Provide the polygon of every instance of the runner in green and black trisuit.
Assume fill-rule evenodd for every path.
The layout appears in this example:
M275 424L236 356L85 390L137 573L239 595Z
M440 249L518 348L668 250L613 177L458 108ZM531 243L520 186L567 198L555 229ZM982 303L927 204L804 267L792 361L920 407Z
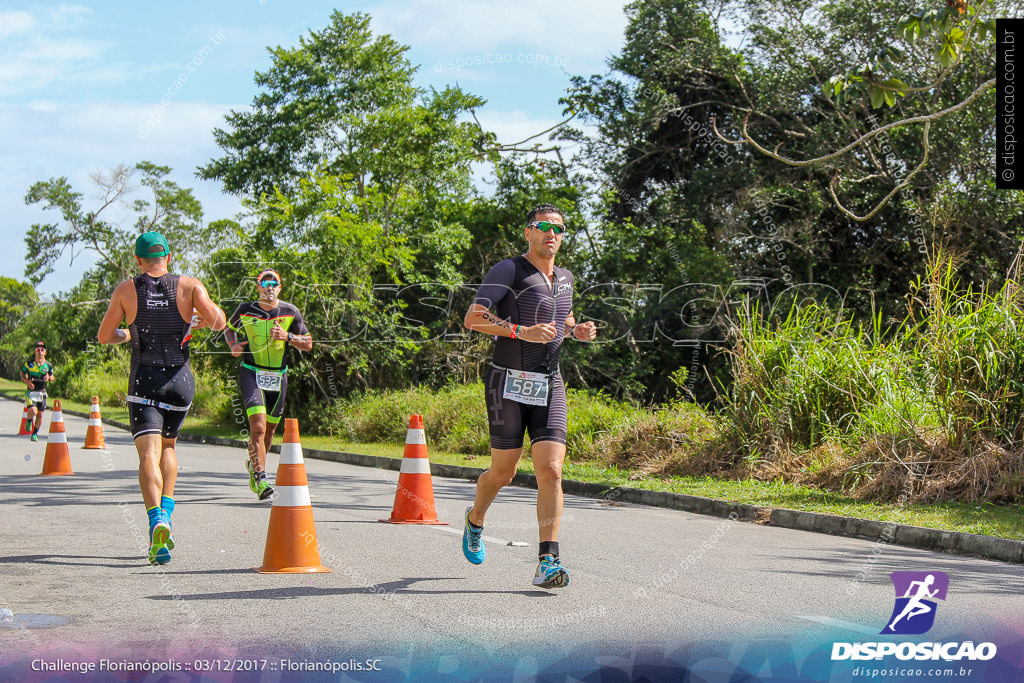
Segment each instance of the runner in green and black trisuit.
M33 424L31 431L31 441L38 441L38 433L42 420L42 414L47 408L46 382L54 380L53 366L46 361L46 347L44 341L40 341L35 345L34 359L23 364L20 371L22 381L27 385L26 400L29 406L27 410L27 420Z
M278 299L281 289L281 279L276 270L266 269L257 276L260 299L240 305L231 316L225 335L233 356L242 358L239 376L239 385L250 425L249 454L246 466L250 476L250 487L262 501L271 497L275 491L266 480L265 463L266 453L270 448L276 428L283 414L287 387L287 359L289 345L306 352L312 348L313 342L300 313L294 305Z

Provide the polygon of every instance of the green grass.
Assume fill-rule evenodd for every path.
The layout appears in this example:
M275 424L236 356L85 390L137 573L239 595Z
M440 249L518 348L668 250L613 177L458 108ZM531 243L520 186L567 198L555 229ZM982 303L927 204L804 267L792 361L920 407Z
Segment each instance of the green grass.
M730 480L707 477L658 476L630 478L636 474L628 470L589 461L577 462L569 459L562 474L569 479L642 489L676 492L740 503L832 514L1014 539L1024 540L1024 515L1021 507L963 503L895 505L861 501L812 488L778 481ZM401 443L361 443L327 436L303 435L302 442L306 448L351 452L401 459L405 446ZM184 431L193 434L239 438L242 425L220 422L208 417L197 418L189 416ZM489 456L459 454L430 447L431 462L483 468L489 467ZM17 397L24 395L19 383L0 379L0 394ZM104 417L127 422L127 412L124 407L106 407ZM61 401L66 408L88 412L89 405L71 401ZM519 471L533 473L532 461L526 456L520 462Z

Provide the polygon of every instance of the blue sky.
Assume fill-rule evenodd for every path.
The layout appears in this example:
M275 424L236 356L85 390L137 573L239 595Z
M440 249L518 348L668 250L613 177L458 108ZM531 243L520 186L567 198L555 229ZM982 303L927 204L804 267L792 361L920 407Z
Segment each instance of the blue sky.
M66 175L89 207L98 205L92 174L145 159L175 168L173 179L196 190L209 220L233 216L239 209L236 199L222 194L218 184L195 179L194 167L219 154L211 133L228 110L245 108L256 94L252 73L268 68L267 46L294 46L300 36L326 25L332 10L368 12L375 32L388 33L410 47L409 59L420 66L416 81L423 86L457 85L489 101L477 114L485 127L498 133L501 141L516 141L550 127L562 117L558 103L571 75L604 72L606 59L620 49L625 25L624 2L609 0L522 1L514 3L471 0L342 3L272 0L229 0L158 5L105 2L49 3L0 1L0 236L6 248L0 251L0 274L23 279L25 231L34 223L55 220L56 216L23 204L24 193L34 181ZM89 263L88 253L49 276L39 288L47 294L72 287ZM181 72L188 76L180 89L173 85ZM162 109L158 104L166 94L171 101Z

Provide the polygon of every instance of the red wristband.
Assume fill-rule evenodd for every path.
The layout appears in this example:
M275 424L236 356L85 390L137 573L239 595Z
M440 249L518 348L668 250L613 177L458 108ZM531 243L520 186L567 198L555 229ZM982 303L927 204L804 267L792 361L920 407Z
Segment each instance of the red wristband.
M517 332L519 325L514 325L514 326L511 330L511 339L518 339Z

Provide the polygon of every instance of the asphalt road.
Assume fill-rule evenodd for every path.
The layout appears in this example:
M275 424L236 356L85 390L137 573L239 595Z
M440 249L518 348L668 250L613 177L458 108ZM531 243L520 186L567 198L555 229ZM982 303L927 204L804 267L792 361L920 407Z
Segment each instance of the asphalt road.
M81 450L87 421L66 415L74 477L39 477L46 443L15 436L20 404L0 400L0 607L12 613L0 627L0 679L18 680L31 658L169 660L196 662L252 658L272 660L252 680L283 680L281 658L304 662L366 662L383 671L333 673L332 680L527 679L536 674L553 678L597 668L621 671L621 680L688 668L704 677L690 680L728 680L732 671L745 670L766 680L857 680L827 660L834 641L877 640L894 606L892 571L940 571L950 575L950 591L925 639L991 641L1018 667L1024 630L1024 567L658 509L566 496L561 538L562 558L571 575L571 586L555 592L531 586L536 559L535 491L505 488L488 514L486 563L473 567L461 556L461 519L474 490L471 482L433 478L438 514L450 527L381 524L393 504L398 473L306 459L322 561L333 573L306 575L261 575L250 569L261 564L270 510L249 491L241 449L180 443L174 527L177 544L170 565L152 568L145 560L146 515L137 484L137 457L129 434L105 424L108 452ZM221 671L212 680L246 679Z

